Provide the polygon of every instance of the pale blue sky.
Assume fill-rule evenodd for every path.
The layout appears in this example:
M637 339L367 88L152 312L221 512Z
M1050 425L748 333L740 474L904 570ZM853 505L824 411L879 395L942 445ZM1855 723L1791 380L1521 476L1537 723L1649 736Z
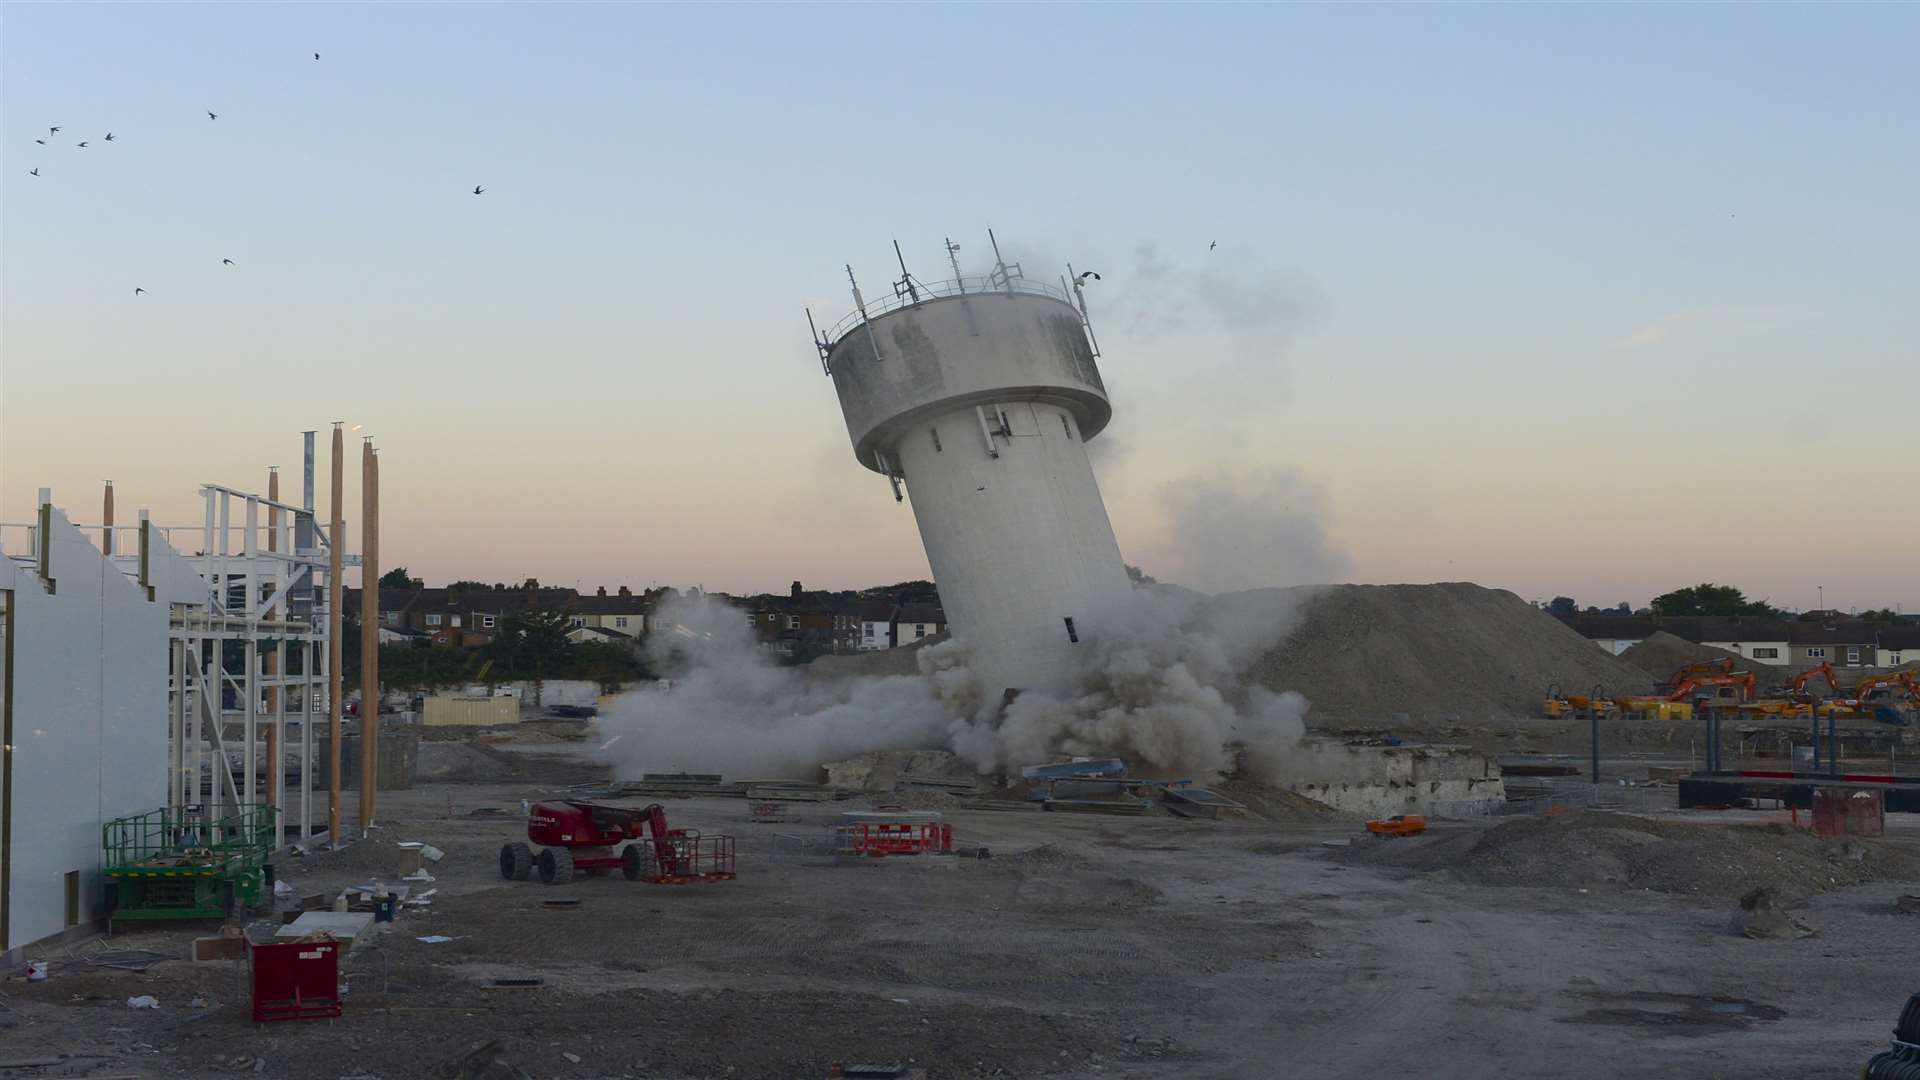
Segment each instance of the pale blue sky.
M801 306L834 321L847 309L840 264L853 261L870 295L886 291L895 236L922 278L944 277L939 239L951 233L976 272L989 225L1038 273L1069 259L1107 274L1093 300L1117 412L1101 474L1124 551L1149 567L1180 567L1182 540L1156 493L1188 476L1223 477L1255 493L1274 470L1292 470L1286 505L1315 510L1339 562L1315 571L1366 581L1458 579L1608 604L1709 577L1794 605L1920 604L1916 288L1920 10L1912 6L1217 6L13 5L0 8L0 519L20 521L43 483L87 518L103 476L161 517L193 522L196 481L257 484L266 464L296 465L297 430L340 417L365 424L383 446L387 553L428 575L777 588L791 577L844 586L925 573L910 515L851 459L829 385L812 361ZM1259 552L1249 581L1288 576L1285 553Z

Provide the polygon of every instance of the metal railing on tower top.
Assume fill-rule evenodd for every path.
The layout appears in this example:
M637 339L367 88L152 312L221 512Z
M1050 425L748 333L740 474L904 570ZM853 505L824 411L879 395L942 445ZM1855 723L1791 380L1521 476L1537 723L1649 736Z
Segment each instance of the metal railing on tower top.
M1062 287L1014 274L1001 279L997 274L963 277L930 283L915 281L912 291L902 290L891 296L868 302L864 312L855 310L829 328L822 337L830 348L862 323L879 315L930 300L965 295L988 294L1022 294L1043 296L1073 305L1074 301Z

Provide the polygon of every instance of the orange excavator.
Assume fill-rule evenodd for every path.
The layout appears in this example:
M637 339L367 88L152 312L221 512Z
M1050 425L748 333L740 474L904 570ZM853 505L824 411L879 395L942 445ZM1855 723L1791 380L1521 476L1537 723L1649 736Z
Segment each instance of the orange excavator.
M1783 688L1785 698L1791 701L1809 704L1813 703L1812 695L1806 691L1806 685L1816 677L1824 677L1832 692L1831 696L1838 697L1844 693L1835 672L1830 663L1823 663L1817 667L1801 673L1790 680Z
M1907 724L1913 714L1920 711L1920 683L1911 672L1902 671L1880 676L1870 676L1861 680L1856 686L1851 704L1857 712L1871 716L1875 719L1898 724ZM1902 708L1901 699L1904 695L1907 704Z
M1739 706L1743 712L1763 717L1806 718L1814 715L1816 707L1831 708L1827 703L1839 701L1844 693L1835 671L1828 662L1792 677L1765 697ZM1832 693L1824 698L1816 697L1807 690L1807 685L1817 678L1825 679Z
M1709 660L1690 662L1677 669L1667 682L1668 692L1678 692L1688 680L1700 676L1733 674L1735 661L1731 656Z
M1753 673L1728 671L1714 674L1678 674L1669 683L1669 690L1665 693L1616 698L1615 702L1623 712L1631 714L1652 714L1664 719L1689 719L1690 711L1677 710L1677 705L1690 704L1697 698L1709 698L1711 707L1736 707L1743 703L1753 701L1758 681Z

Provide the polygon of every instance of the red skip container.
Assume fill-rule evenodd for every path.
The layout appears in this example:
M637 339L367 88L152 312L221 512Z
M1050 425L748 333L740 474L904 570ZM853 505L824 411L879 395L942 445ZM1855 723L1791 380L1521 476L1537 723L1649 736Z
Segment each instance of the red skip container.
M251 945L252 999L252 1018L257 1022L339 1017L342 1011L338 995L338 941Z

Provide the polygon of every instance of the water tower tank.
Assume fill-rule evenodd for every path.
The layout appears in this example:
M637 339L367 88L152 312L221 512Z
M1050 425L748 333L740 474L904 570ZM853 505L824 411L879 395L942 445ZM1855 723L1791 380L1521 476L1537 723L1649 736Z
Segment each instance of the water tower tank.
M1085 448L1106 427L1112 415L1083 311L1064 285L1057 287L1020 276L1018 268L998 261L993 275L928 284L904 277L897 297L867 305L855 291L857 310L819 340L824 363L835 384L856 458L908 495L953 636L970 643L984 691L1068 689L1077 651L1121 608L1131 586Z

